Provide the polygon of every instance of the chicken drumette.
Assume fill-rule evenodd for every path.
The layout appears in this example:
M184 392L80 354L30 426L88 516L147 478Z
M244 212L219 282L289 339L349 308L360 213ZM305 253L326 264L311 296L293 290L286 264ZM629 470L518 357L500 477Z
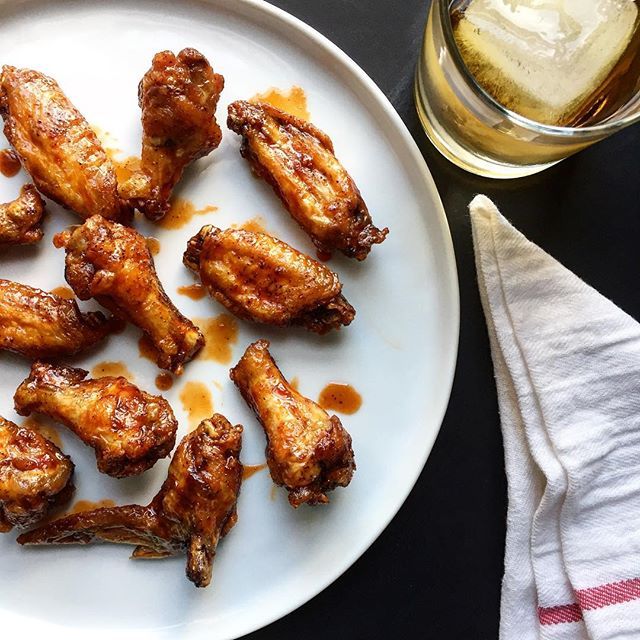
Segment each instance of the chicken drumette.
M131 220L132 208L118 196L116 177L113 166L96 135L85 119L71 103L54 80L36 71L4 65L0 78L0 113L4 120L4 133L40 192L67 208L86 218L96 214L126 223Z
M351 480L355 467L351 438L336 416L329 416L321 407L292 388L279 370L268 350L269 343L265 340L259 340L248 347L245 353L230 375L247 403L253 410L264 428L267 438L267 460L273 482L288 489L290 503L294 508L304 503L312 505L330 501L325 493L339 486L347 486Z
M84 443L95 449L98 471L118 478L136 475L152 467L158 459L168 456L174 447L177 428L177 422L169 404L163 397L150 395L121 377L104 377L97 379L85 379L89 372L80 369L37 362L32 365L29 377L21 383L14 395L15 408L18 413L26 416L34 412L46 415L70 428Z
M323 265L270 235L238 229L221 230L208 225L189 241L183 260L184 264L198 275L212 297L240 317L259 322L281 326L300 325L321 334L351 323L356 312L341 293L342 286L337 275Z
M333 145L329 137L310 123L267 104L238 101L228 107L228 127L243 138L241 152L257 175L270 183L292 216L309 235L319 250L330 252L336 250L359 260L365 259L373 245L384 241L389 229L380 230L374 226L367 208L353 180L334 155Z
M132 229L98 216L93 216L82 225L66 230L55 237L55 245L66 249L66 280L80 299L85 300L93 297L101 304L118 316L140 327L150 339L157 351L157 363L159 367L178 373L182 372L184 363L190 360L200 349L204 342L203 335L195 325L180 313L167 296L157 276L153 260L144 237Z
M10 531L13 527L26 528L36 523L44 517L50 507L66 502L72 495L74 488L71 482L74 469L73 463L54 444L32 429L20 427L0 416L0 532Z
M114 330L121 323L114 318L108 319L100 312L81 313L76 302L20 283L0 279L0 349L16 352L30 358L52 358L73 355L97 343Z
M11 202L4 204L0 204L0 245L7 244L35 244L43 238L43 232L41 226L45 211L45 204L33 184L27 184L22 187L18 198Z
M239 457L241 447L242 427L231 425L223 416L216 414L211 419L203 421L196 430L184 437L177 449L169 467L168 476L159 492L148 506L131 505L111 508L104 508L68 516L19 536L19 544L86 544L97 540L136 545L132 558L154 558L187 552L187 576L197 587L205 587L211 582L212 564L218 542L234 525L237 519L236 504L241 484L242 468Z
M163 217L169 209L169 200L174 187L180 179L185 168L193 161L207 155L219 145L221 138L221 130L215 118L216 107L224 84L224 77L215 73L206 58L197 50L189 48L181 51L177 56L167 50L154 55L151 67L139 84L139 104L142 110L143 139L142 144L141 173L136 174L121 187L121 193L132 201L149 219L156 220Z

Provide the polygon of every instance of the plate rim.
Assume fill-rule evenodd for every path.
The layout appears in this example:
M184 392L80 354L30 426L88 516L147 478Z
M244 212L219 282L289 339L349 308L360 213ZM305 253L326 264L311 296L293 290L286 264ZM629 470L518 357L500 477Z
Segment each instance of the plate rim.
M441 236L440 248L443 266L442 291L452 314L447 336L443 335L450 344L443 349L446 367L441 374L434 412L438 428L425 440L421 460L406 487L400 491L386 517L366 534L363 541L352 550L347 561L340 564L310 589L301 590L302 596L283 603L258 620L250 616L232 625L233 629L218 636L222 640L233 640L266 627L296 610L317 596L351 568L380 536L399 512L422 474L441 428L449 402L454 380L459 346L460 314L459 282L452 237L440 194L427 164L410 132L388 98L368 74L344 51L327 37L299 18L265 0L197 0L202 4L222 7L238 15L252 18L256 14L269 21L290 27L294 34L302 35L354 78L370 99L370 104L378 107L393 127L393 133L407 153L412 165L419 173L424 186L431 196L434 207L433 215ZM186 637L199 637L203 620L190 620L176 627L171 625L172 632L181 627ZM167 627L153 629L138 629L134 633L140 637L161 637L166 635ZM31 4L33 0L0 0L0 7L14 4L13 10L19 10ZM111 629L110 637L119 636L125 630ZM55 621L48 621L56 627Z

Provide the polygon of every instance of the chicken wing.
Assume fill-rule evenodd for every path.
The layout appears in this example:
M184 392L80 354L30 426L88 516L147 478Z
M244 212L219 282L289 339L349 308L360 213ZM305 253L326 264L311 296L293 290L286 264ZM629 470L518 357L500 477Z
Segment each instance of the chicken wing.
M383 242L388 232L387 228L380 230L374 226L367 208L353 180L335 156L332 142L328 136L311 124L265 103L238 101L228 107L228 127L243 138L241 153L249 162L254 172L270 184L292 216L310 237L320 250L329 252L337 250L349 257L364 260L374 244Z
M169 209L169 200L174 187L180 179L186 166L197 159L205 156L218 147L222 134L214 115L224 83L224 77L215 73L206 58L195 49L188 48L175 55L169 51L160 52L154 56L151 67L139 84L139 104L142 110L143 139L142 143L141 174L136 174L121 187L121 193L130 199L149 219L156 220L162 218Z
M48 197L85 218L96 214L126 223L131 220L132 208L118 196L116 178L113 166L96 135L85 119L71 103L54 80L36 71L4 65L0 78L0 113L4 120L4 132L39 191Z
M71 300L22 284L6 280L0 279L0 350L13 351L32 359L39 358L53 358L73 355L94 345L119 326L120 322L114 318L108 319L100 312L81 313L75 300Z
M66 247L66 280L79 298L85 300L93 297L101 304L118 316L140 327L151 340L158 353L157 365L178 374L182 372L184 363L190 360L201 348L204 343L204 337L198 328L178 311L166 294L157 276L152 256L144 237L134 230L94 215L80 226L69 229L57 235L54 240L57 247Z
M236 505L241 483L242 469L239 457L241 447L242 427L231 425L222 415L216 414L210 419L203 421L196 430L185 436L177 448L169 467L168 476L159 492L148 506L131 505L111 508L104 508L67 516L18 537L19 544L86 544L97 540L136 545L132 558L155 558L187 552L187 576L197 587L205 587L210 583L214 556L219 539L227 534L237 520Z
M11 202L4 204L0 204L0 244L35 244L43 238L43 232L41 226L45 211L45 204L32 183L22 187L18 198Z
M13 527L26 528L41 520L52 506L66 502L73 495L74 488L71 481L74 469L73 463L51 442L38 433L28 428L20 427L0 416L0 533L10 531Z
M20 385L14 394L14 402L17 413L27 416L34 412L46 415L70 428L83 442L95 450L99 472L118 478L136 475L150 468L160 459L169 455L175 444L177 422L169 404L163 397L150 395L121 377L104 377L97 379L85 379L89 372L81 369L36 362L32 366L30 374Z
M301 325L312 331L321 334L351 323L356 312L341 293L342 286L337 275L323 265L268 234L237 229L221 230L207 224L189 242L183 260L185 265L199 276L211 296L239 317L278 326Z
M346 486L350 483L355 467L351 438L336 416L329 416L321 407L292 388L279 370L268 349L269 343L265 340L259 340L248 347L245 353L235 368L231 369L230 376L245 400L255 413L264 428L267 439L267 461L273 481L288 490L290 503L294 508L304 503L313 505L330 501L325 493L339 486Z

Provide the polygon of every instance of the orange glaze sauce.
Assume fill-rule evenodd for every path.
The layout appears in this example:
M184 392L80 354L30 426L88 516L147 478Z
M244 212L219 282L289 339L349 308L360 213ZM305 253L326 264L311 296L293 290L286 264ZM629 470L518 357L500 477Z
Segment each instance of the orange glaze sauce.
M155 380L155 384L158 389L162 391L166 391L170 389L173 385L174 379L172 375L168 373L161 373L156 376Z
M207 295L207 290L201 283L195 283L191 285L182 286L177 289L178 294L183 295L193 300L199 300L203 298Z
M328 251L318 249L316 253L318 259L323 262L327 262L331 260L332 256L332 253Z
M100 508L106 508L115 507L116 505L114 501L110 499L102 499L104 500L96 501L80 500L75 503L71 508L67 514L72 514L89 511Z
M75 298L75 293L68 287L64 286L60 286L51 290L50 293L51 293L65 299L72 300Z
M300 118L304 120L309 120L310 116L307 104L307 98L303 89L298 86L293 86L286 92L277 88L272 88L263 93L256 94L250 101L253 102L265 102L275 107Z
M0 150L0 173L4 176L8 178L15 176L20 170L21 164L16 153L10 149Z
M180 392L180 399L184 409L188 413L189 426L189 430L195 429L203 419L209 418L213 415L214 407L211 393L204 383L196 381L190 381L185 383Z
M252 232L265 233L264 221L261 216L257 216L237 225L232 225L232 228L244 230Z
M168 213L161 219L157 221L157 225L165 229L178 229L183 227L190 222L193 217L217 211L217 206L209 205L199 209L191 202L185 199L177 198L171 202L171 207Z
M227 314L223 313L213 318L194 318L193 321L201 330L205 337L205 345L200 353L200 357L218 362L222 364L227 364L231 362L232 356L232 346L237 342L238 328L238 324L235 318Z
M157 361L158 353L155 347L149 338L144 333L140 338L138 342L139 354L140 357L148 359L156 364Z
M116 361L104 361L95 365L91 370L92 377L97 378L110 376L115 377L124 377L131 381L134 377L124 363Z
M258 472L266 468L268 466L265 464L260 464L258 465L243 465L243 473L242 477L244 481L249 478Z
M160 252L161 247L160 242L157 238L151 237L146 237L146 243L148 248L151 254L155 256Z
M327 410L337 411L346 414L353 414L357 412L362 404L362 397L351 385L338 383L329 383L321 392L318 399L320 406Z
M289 382L289 386L291 386L294 390L298 391L299 389L299 378L296 376L297 377L293 377Z
M122 185L134 176L138 175L141 171L141 159L136 156L129 156L121 160L115 158L114 156L118 154L119 150L115 149L107 149L107 154L110 158L114 166L117 181L119 185Z
M60 448L61 445L61 438L56 428L49 424L43 424L33 418L28 418L23 421L21 426L33 430Z

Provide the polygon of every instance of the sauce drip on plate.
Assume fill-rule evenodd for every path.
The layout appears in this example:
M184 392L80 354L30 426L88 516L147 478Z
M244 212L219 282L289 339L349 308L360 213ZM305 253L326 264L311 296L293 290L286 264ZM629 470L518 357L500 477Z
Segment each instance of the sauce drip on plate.
M75 298L75 294L69 287L65 286L60 286L51 290L50 293L51 293L65 299L72 300Z
M44 424L33 418L28 418L22 422L22 426L38 433L59 447L61 446L61 438L56 428L49 424Z
M227 314L223 313L212 318L194 318L193 321L201 330L205 337L205 345L200 353L200 357L206 359L213 360L222 364L227 364L231 362L232 356L232 346L237 342L238 328L238 324L235 318Z
M198 216L217 211L218 207L211 205L207 205L201 208L197 208L191 201L180 198L176 198L171 203L171 207L167 214L161 219L157 221L157 225L165 229L178 229L183 227L190 222L194 216Z
M155 380L155 384L158 389L162 391L166 391L170 389L173 385L174 379L172 375L168 373L161 373L156 376Z
M91 370L92 377L97 378L110 376L115 377L123 377L132 380L134 376L123 362L117 361L104 361L95 365Z
M207 295L207 290L202 284L198 283L193 283L195 284L178 287L177 292L181 295L183 295L193 300L199 300L203 298Z
M75 503L71 508L68 513L72 514L89 511L100 508L108 508L116 506L114 501L110 499L105 499L97 501L80 500Z
M0 173L4 176L8 178L15 176L20 171L21 165L17 155L12 149L4 149L0 151Z
M255 474L266 468L268 466L265 464L260 464L258 465L243 465L243 473L242 477L244 481L249 478Z
M264 102L304 120L309 120L310 116L307 104L307 98L304 90L299 86L293 86L287 92L277 88L272 88L263 93L256 94L251 100L251 102Z
M184 384L179 396L184 409L188 413L189 426L189 430L195 429L203 419L212 417L214 407L211 393L204 383L196 381L189 381Z
M328 410L337 411L346 414L353 414L357 412L362 404L362 397L351 385L339 383L331 383L324 387L319 396L318 402L324 409Z

